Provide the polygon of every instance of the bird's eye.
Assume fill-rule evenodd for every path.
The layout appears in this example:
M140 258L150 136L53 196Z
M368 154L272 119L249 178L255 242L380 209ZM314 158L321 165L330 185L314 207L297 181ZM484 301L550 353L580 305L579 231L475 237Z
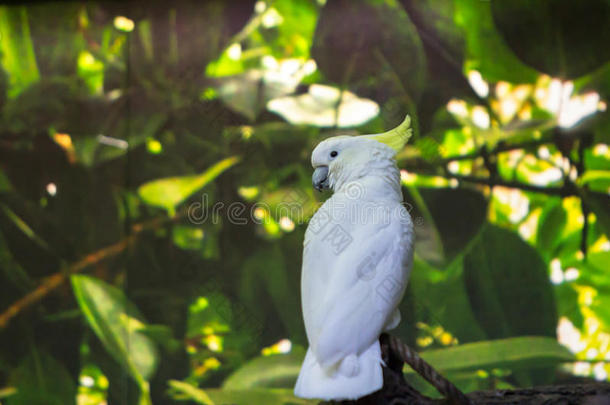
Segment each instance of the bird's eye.
M331 151L330 153L330 157L334 157L333 158L337 156L338 154L338 152L336 151Z

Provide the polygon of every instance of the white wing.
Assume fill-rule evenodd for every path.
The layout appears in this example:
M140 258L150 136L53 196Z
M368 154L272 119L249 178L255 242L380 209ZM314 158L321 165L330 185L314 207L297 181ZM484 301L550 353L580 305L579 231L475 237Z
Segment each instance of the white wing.
M309 343L317 360L324 368L329 367L351 354L360 354L374 343L382 331L390 324L396 324L396 308L404 293L409 275L413 241L412 224L406 211L391 216L385 221L347 221L325 215L323 206L315 215L320 215L317 220L326 218L326 223L321 226L313 221L307 232L303 265L302 286L303 311Z

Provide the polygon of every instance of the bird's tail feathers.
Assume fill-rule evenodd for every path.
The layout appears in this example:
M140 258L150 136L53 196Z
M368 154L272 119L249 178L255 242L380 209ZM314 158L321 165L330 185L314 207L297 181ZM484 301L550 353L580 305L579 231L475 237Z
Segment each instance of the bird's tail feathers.
M369 348L359 355L352 354L343 359L338 366L329 371L322 369L310 347L308 350L295 386L295 396L303 398L313 398L327 400L350 400L363 397L382 388L383 382L382 361L379 341L375 341Z

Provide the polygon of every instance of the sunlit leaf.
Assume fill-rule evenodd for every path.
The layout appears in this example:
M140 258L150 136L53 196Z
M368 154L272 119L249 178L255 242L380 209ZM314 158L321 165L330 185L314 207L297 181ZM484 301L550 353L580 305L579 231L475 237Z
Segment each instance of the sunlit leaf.
M98 279L82 275L72 275L71 280L75 296L86 320L111 356L127 370L140 387L141 391L141 405L150 402L147 382L155 372L158 361L158 352L152 340L141 331L145 326L137 308L127 298L122 291Z
M0 399L4 399L12 396L16 394L17 393L17 389L14 387L9 387L0 388Z
M31 84L38 81L40 76L37 64L30 32L27 10L25 6L16 7L4 6L0 8L0 31L2 34L0 38L0 48L2 52L2 66L8 72L10 81L9 96L14 97Z
M183 249L196 250L203 249L204 242L204 230L199 227L187 226L182 225L178 225L172 228L172 235L174 243L179 247Z
M206 296L198 297L189 307L189 314L187 322L186 336L189 338L198 338L204 335L218 333L223 334L231 330L231 326L234 317L233 310L231 303L227 298L218 292L210 291Z
M574 361L574 356L568 349L561 345L553 338L537 336L528 336L469 343L446 348L426 351L421 354L423 358L439 370L464 370L498 368L504 367L514 369L546 366L566 362Z
M211 77L223 77L242 74L246 70L243 61L239 58L232 58L230 55L230 47L228 47L217 59L209 63L206 68L206 76Z
M270 192L266 192L261 195L259 201L269 207L270 213L274 218L278 220L282 217L288 217L297 224L301 224L310 218L319 206L319 204L315 199L311 191L305 191L298 187L283 187Z
M166 209L170 217L174 214L176 206L217 177L222 173L237 163L240 159L234 156L223 160L217 163L199 175L167 178L152 181L141 185L138 189L138 193L145 203Z
M610 189L610 171L606 170L588 170L579 178L578 182L583 185L588 184L591 189L595 191L606 192Z
M308 58L318 15L318 7L314 2L307 0L279 0L271 3L281 16L283 20L281 24L277 27L278 35L271 43L272 52L277 53L281 56L304 57Z
M463 29L466 35L466 63L465 70L478 70L486 80L496 81L504 80L516 83L534 83L538 75L535 70L523 64L510 50L496 29L491 10L491 2L481 1L459 0L454 2L456 23Z
M186 399L193 401L199 404L208 405L215 405L211 398L207 395L205 391L191 384L184 382L176 380L171 380L167 382L174 393L175 394L179 394Z
M96 59L90 52L84 51L79 54L77 64L77 73L84 81L92 94L101 94L103 90L104 74L104 65L101 61Z

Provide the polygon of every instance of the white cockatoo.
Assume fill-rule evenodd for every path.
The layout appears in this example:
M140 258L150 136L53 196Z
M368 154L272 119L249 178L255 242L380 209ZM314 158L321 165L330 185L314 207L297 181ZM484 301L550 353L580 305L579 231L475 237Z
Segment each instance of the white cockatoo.
M396 327L400 321L398 306L403 296L412 265L414 236L411 217L403 205L399 171L393 156L403 148L411 134L410 120L409 116L396 128L383 134L355 136L336 136L323 141L313 151L311 161L314 168L313 185L318 190L329 187L334 193L312 217L305 234L301 284L303 314L309 347L295 387L295 396L331 400L357 399L380 389L383 385L382 360L379 339L381 333Z

